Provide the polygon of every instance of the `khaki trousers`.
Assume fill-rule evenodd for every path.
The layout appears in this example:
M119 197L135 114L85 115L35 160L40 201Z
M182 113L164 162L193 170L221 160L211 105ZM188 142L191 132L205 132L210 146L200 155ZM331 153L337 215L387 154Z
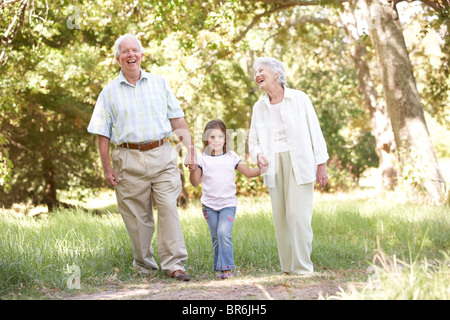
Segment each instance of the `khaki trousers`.
M158 212L157 245L161 268L165 274L169 275L176 270L185 270L183 265L187 258L187 252L181 230L177 207L177 199L181 189L180 173L177 164L177 154L170 143L166 143L154 149L142 152L138 150L116 147L113 152L112 157L113 167L119 178L119 183L116 187L116 196L119 209L131 240L134 259L134 264L149 269L158 269L152 247L152 241L155 229L153 213L152 193Z
M283 272L302 274L313 273L313 265L310 258L312 246L313 232L311 227L311 223L313 211L313 200L314 182L301 185L297 185L293 172L289 151L275 154L275 188L269 188L269 192L271 199L274 223L281 267Z

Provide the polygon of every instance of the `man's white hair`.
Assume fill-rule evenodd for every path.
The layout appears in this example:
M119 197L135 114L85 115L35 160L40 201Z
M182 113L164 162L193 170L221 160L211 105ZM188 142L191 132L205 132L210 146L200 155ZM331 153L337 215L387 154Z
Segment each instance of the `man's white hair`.
M119 49L120 43L124 40L128 38L136 39L140 49L141 54L142 53L144 53L144 49L141 43L141 42L135 35L131 34L126 34L121 36L116 40L114 49L115 57L116 58L118 58L120 54Z
M268 67L274 74L279 74L277 80L282 86L286 86L287 82L285 71L285 70L282 63L278 60L274 58L270 57L260 57L255 60L253 67L255 71L262 65L264 65Z

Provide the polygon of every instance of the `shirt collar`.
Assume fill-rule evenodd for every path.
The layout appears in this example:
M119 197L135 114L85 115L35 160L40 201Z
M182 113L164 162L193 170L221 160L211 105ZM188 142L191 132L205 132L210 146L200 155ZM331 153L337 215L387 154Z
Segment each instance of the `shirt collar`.
M228 153L226 152L225 152L221 154L213 154L215 155L211 154L208 154L204 152L203 153L204 155L214 157L222 156Z
M126 79L123 73L122 69L120 70L119 79L119 83L125 83L131 85ZM142 70L142 67L140 70L140 80L139 78L138 82L144 78L149 79L148 73Z
M285 86L284 87L284 98L290 99L293 98L293 90ZM270 105L270 101L267 92L263 98L263 102L268 106Z

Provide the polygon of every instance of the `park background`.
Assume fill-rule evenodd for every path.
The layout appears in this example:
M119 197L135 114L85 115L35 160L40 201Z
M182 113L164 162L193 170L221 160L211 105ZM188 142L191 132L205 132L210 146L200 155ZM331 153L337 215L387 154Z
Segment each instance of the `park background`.
M344 274L342 283L360 281L367 275L348 276L345 270L365 270L374 257L383 257L385 262L400 255L411 274L416 261L424 275L444 284L439 287L441 298L448 298L448 250L449 244L448 189L450 157L449 1L292 1L270 0L214 1L71 1L5 0L0 3L0 85L1 89L0 130L0 203L2 222L1 292L5 297L12 298L67 294L68 266L81 266L83 284L90 288L98 286L102 279L136 282L128 267L129 245L114 204L114 195L106 186L96 146L96 138L86 131L97 97L104 86L118 75L120 68L114 60L113 45L118 36L129 32L138 35L146 51L141 65L144 70L161 75L168 80L184 111L196 144L200 149L202 128L208 120L220 118L227 124L239 155L253 166L254 162L248 154L247 138L253 104L264 95L253 81L252 63L258 56L274 56L285 64L288 86L306 92L313 102L328 146L329 185L316 194L315 263L322 270ZM260 269L269 274L277 271L277 255L270 217L270 203L261 177L250 180L237 173L237 185L243 219L247 219L247 229L235 230L234 241L255 244L235 250L242 256L240 274L251 274ZM202 188L193 188L188 181L181 154L179 164L185 183L179 201L182 221L190 234L206 233L192 241L193 261L191 272L201 278L210 261L209 239L203 221L195 219ZM91 265L85 260L105 249L107 240L96 243L91 233L102 233L104 240L109 238L118 235L106 252L113 251L111 260ZM255 234L256 220L266 221L260 229L268 238ZM413 292L408 298L439 298L439 294L421 296ZM382 234L390 229L384 253ZM423 268L424 259L432 260L428 268ZM392 264L384 263L384 271L391 271ZM90 230L88 225L98 225L101 230Z

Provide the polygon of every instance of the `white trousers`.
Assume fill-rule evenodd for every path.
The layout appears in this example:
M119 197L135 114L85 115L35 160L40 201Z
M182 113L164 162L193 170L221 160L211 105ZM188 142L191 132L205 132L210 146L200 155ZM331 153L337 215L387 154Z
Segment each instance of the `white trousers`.
M283 272L299 274L307 274L313 272L313 265L310 258L311 254L313 234L311 223L313 211L313 202L314 182L300 185L297 185L293 170L289 152L284 152L275 154L275 187L269 188L269 192L271 199L274 223L281 267Z

